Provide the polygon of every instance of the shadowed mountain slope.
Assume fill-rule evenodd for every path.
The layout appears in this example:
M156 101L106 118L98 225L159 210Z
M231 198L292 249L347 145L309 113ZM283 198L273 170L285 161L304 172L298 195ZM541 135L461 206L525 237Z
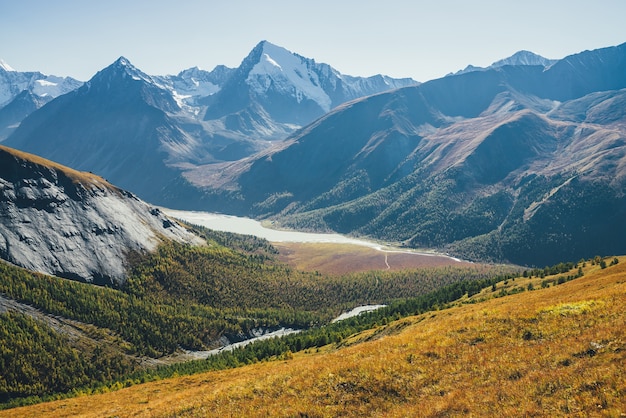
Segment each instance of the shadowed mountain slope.
M218 171L208 167L186 173L190 181L212 188L213 203L209 208L273 218L287 227L321 229L361 234L414 246L444 247L470 258L487 258L542 265L593 254L589 252L618 253L626 250L620 218L626 215L624 196L626 157L626 132L623 107L626 84L626 44L564 58L547 69L539 66L509 66L448 77L363 99L341 106L292 136L287 142L251 159L220 166Z
M202 202L194 186L181 177L181 171L192 169L199 165L238 160L265 149L275 140L280 140L339 104L351 99L417 83L408 79L398 80L382 76L365 78L342 75L327 64L320 64L264 41L259 44L236 70L220 66L209 72L193 68L174 76L150 76L142 72L123 57L99 72L80 88L56 99L26 117L15 130L16 123L37 106L26 98L10 107L0 109L0 122L5 120L15 131L4 144L48 158L77 169L93 172L153 203L181 208L198 207Z

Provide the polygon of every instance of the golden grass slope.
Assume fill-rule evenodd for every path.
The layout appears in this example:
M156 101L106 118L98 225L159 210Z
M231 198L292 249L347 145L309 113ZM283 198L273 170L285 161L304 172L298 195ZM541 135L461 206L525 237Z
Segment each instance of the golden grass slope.
M626 415L626 323L626 257L620 263L602 270L597 266L586 266L584 277L560 285L541 289L541 279L517 279L507 283L508 288L534 286L535 290L493 299L505 284L499 284L494 292L490 289L451 308L403 319L353 337L341 347L329 347L319 352L297 353L290 359L263 363L240 368L154 382L96 396L76 398L5 411L0 416L23 417L99 416L230 417L307 417L370 416L378 417L523 416L597 416L618 417Z
M100 176L87 172L78 171L60 164L46 159L33 154L28 153L15 149L0 145L0 152L3 152L13 156L14 158L26 161L61 172L75 183L79 183L86 187L94 186L99 188L103 187L113 190L117 190L117 189Z

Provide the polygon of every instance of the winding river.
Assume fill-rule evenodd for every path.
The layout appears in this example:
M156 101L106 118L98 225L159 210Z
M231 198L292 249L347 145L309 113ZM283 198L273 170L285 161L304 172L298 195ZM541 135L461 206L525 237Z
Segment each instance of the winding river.
M273 331L267 331L261 328L252 331L254 336L245 340L233 343L228 342L221 347L216 349L203 351L186 351L181 355L177 356L186 360L196 360L205 359L212 355L216 355L225 351L232 351L238 348L244 347L251 343L271 338L277 338L292 334L301 332L301 330L284 327ZM364 305L343 313L330 322L333 323L347 319L358 315L376 310L388 306L386 305Z
M424 256L430 256L447 257L455 261L462 261L455 258L432 252L421 252L384 247L379 243L347 237L337 233L313 233L294 231L278 230L264 227L260 222L249 218L199 211L186 211L161 208L167 215L191 224L203 226L215 230L255 236L266 239L271 242L318 243L326 243L349 244L364 246L388 253L401 253L418 254ZM287 335L301 331L299 330L283 328L269 332L258 330L258 335L240 342L228 343L217 349L206 351L187 351L183 356L188 359L200 359L217 354L223 351L238 348L259 340ZM343 313L331 322L337 322L359 314L372 311L383 307L386 305L367 305L358 307Z
M350 238L336 233L312 233L287 230L280 230L264 227L259 221L248 218L214 213L195 211L186 211L167 209L162 209L166 214L170 216L192 224L203 226L215 230L255 236L266 239L271 242L329 243L354 244L374 247L379 245L372 242Z

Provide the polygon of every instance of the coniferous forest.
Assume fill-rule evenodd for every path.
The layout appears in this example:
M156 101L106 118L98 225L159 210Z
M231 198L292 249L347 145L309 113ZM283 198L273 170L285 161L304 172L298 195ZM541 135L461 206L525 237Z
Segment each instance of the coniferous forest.
M474 292L496 280L516 272L514 268L501 266L449 267L396 272L375 271L338 276L332 276L296 271L276 260L276 250L266 241L251 237L212 231L196 226L197 233L207 240L207 246L193 246L175 243L162 244L154 254L129 254L130 274L126 282L118 288L97 286L35 273L0 262L0 295L36 309L44 317L61 318L90 336L92 341L87 343L26 314L9 312L2 314L1 331L3 375L0 379L0 398L5 402L31 396L39 397L65 393L78 388L110 385L134 372L138 376L156 372L142 358L161 358L181 350L204 350L220 346L219 339L225 337L233 341L247 338L254 329L274 329L285 327L306 331L276 342L254 345L246 352L226 353L202 365L184 363L175 367L184 370L231 366L335 342L376 322L421 311L455 299L468 292ZM382 303L390 305L375 315L328 325L331 319L344 310L360 305Z

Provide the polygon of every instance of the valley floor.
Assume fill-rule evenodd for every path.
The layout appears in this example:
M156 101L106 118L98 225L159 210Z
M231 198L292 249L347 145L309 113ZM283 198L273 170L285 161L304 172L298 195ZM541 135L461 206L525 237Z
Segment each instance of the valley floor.
M408 250L375 248L351 244L321 243L293 243L280 242L272 244L280 251L279 260L299 270L306 271L317 271L324 274L344 274L377 270L386 270L393 271L416 268L450 266L469 266L473 263L459 260L439 253L427 253Z
M280 260L300 270L307 271L317 271L324 274L344 274L377 270L398 270L427 267L452 266L468 265L468 263L441 253L427 250L421 251L388 246L372 241L353 238L334 233L316 233L288 230L274 229L271 222L262 222L249 218L199 211L185 211L161 208L168 215L194 225L200 225L214 230L253 235L270 241L280 252Z
M318 352L302 352L282 360L261 363L235 369L158 381L100 395L86 396L0 412L0 417L125 416L146 417L162 416L193 417L218 416L307 416L311 417L364 416L398 417L411 416L603 416L618 417L626 414L626 299L626 257L618 264L601 270L597 265L587 266L583 277L557 286L539 278L511 280L488 289L450 308L400 320L354 336L339 346L328 346ZM513 294L496 298L504 289Z

